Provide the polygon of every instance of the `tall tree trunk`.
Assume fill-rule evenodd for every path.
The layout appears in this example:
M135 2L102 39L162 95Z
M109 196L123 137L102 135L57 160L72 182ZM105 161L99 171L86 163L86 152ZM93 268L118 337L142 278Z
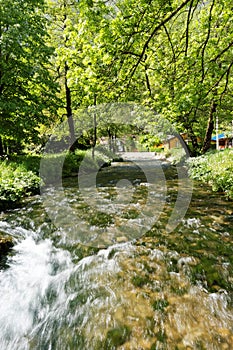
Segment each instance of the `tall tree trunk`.
M94 111L93 122L93 138L92 153L92 157L94 160L95 152L95 148L97 140L97 126L96 115L96 111ZM96 106L97 102L96 93L94 96L94 106Z
M0 156L2 156L4 152L3 147L2 137L0 135Z
M216 113L217 107L217 103L213 100L211 104L211 106L209 114L208 124L207 125L205 137L201 152L204 153L210 148L211 143L211 139L214 128L214 117Z
M70 137L70 150L73 151L74 151L75 147L74 144L76 139L75 136L75 131L73 118L72 111L72 104L71 95L71 91L68 85L67 75L69 68L66 62L65 64L65 83L66 101L66 113L68 121Z

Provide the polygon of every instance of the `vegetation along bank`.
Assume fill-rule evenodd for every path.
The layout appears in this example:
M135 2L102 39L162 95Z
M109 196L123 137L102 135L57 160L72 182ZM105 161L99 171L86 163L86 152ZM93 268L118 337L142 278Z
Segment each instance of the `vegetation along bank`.
M204 155L194 158L190 158L188 162L189 166L189 173L192 179L207 183L211 185L213 191L223 192L229 199L233 199L233 149L225 149L224 151L214 152L209 152Z
M42 181L39 176L39 171L41 155L14 156L11 160L0 160L0 210L4 210L18 206L24 197L39 193L40 185ZM188 159L189 174L192 179L207 183L212 186L213 191L223 192L229 199L233 199L233 149L228 149L218 152L209 152L204 155ZM78 173L79 166L85 155L85 151L76 150L75 153L68 153L65 159L63 170L63 177L69 177ZM103 155L97 154L93 160L89 154L85 163L88 168L87 171L97 169L101 163L108 161L109 155L104 157ZM63 155L54 154L49 156L47 162L54 162L54 178L56 174L56 164L59 164L59 160ZM53 174L50 174L50 179L53 179Z

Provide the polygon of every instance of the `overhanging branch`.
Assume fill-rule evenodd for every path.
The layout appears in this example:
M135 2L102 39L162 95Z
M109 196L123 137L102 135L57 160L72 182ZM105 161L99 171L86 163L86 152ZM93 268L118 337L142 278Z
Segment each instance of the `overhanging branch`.
M129 85L131 80L135 73L141 61L142 61L146 51L148 48L149 44L154 37L157 32L168 22L184 7L190 2L193 0L185 0L181 5L172 12L162 21L155 27L149 37L146 41L143 47L141 54L140 54L138 59L131 72L129 80Z

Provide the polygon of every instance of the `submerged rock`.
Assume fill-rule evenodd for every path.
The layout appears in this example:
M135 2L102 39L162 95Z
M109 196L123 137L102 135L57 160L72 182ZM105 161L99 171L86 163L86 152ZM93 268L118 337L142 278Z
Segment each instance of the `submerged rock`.
M12 248L14 244L13 243L12 237L8 236L2 236L0 232L0 255L4 255L8 253L11 248Z

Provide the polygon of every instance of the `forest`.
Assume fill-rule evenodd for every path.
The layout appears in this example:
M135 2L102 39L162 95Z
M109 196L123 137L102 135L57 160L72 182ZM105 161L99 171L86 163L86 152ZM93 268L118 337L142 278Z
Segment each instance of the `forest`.
M153 110L160 116L169 120L179 132L186 132L191 141L189 148L190 154L194 156L205 152L209 149L217 115L222 129L231 131L231 127L233 102L232 98L233 34L232 4L230 0L212 0L208 1L192 0L140 0L136 1L128 0L44 0L0 0L0 155L32 151L40 152L57 124L68 120L71 146L76 138L73 121L83 109L105 103L134 102ZM86 144L91 144L91 136L84 130L89 128L84 123L82 132L86 139ZM96 131L99 136L109 133L107 125Z
M233 349L233 83L233 0L0 0L0 328L0 349L7 350L189 350L228 350ZM222 134L225 144L218 145L218 134Z

